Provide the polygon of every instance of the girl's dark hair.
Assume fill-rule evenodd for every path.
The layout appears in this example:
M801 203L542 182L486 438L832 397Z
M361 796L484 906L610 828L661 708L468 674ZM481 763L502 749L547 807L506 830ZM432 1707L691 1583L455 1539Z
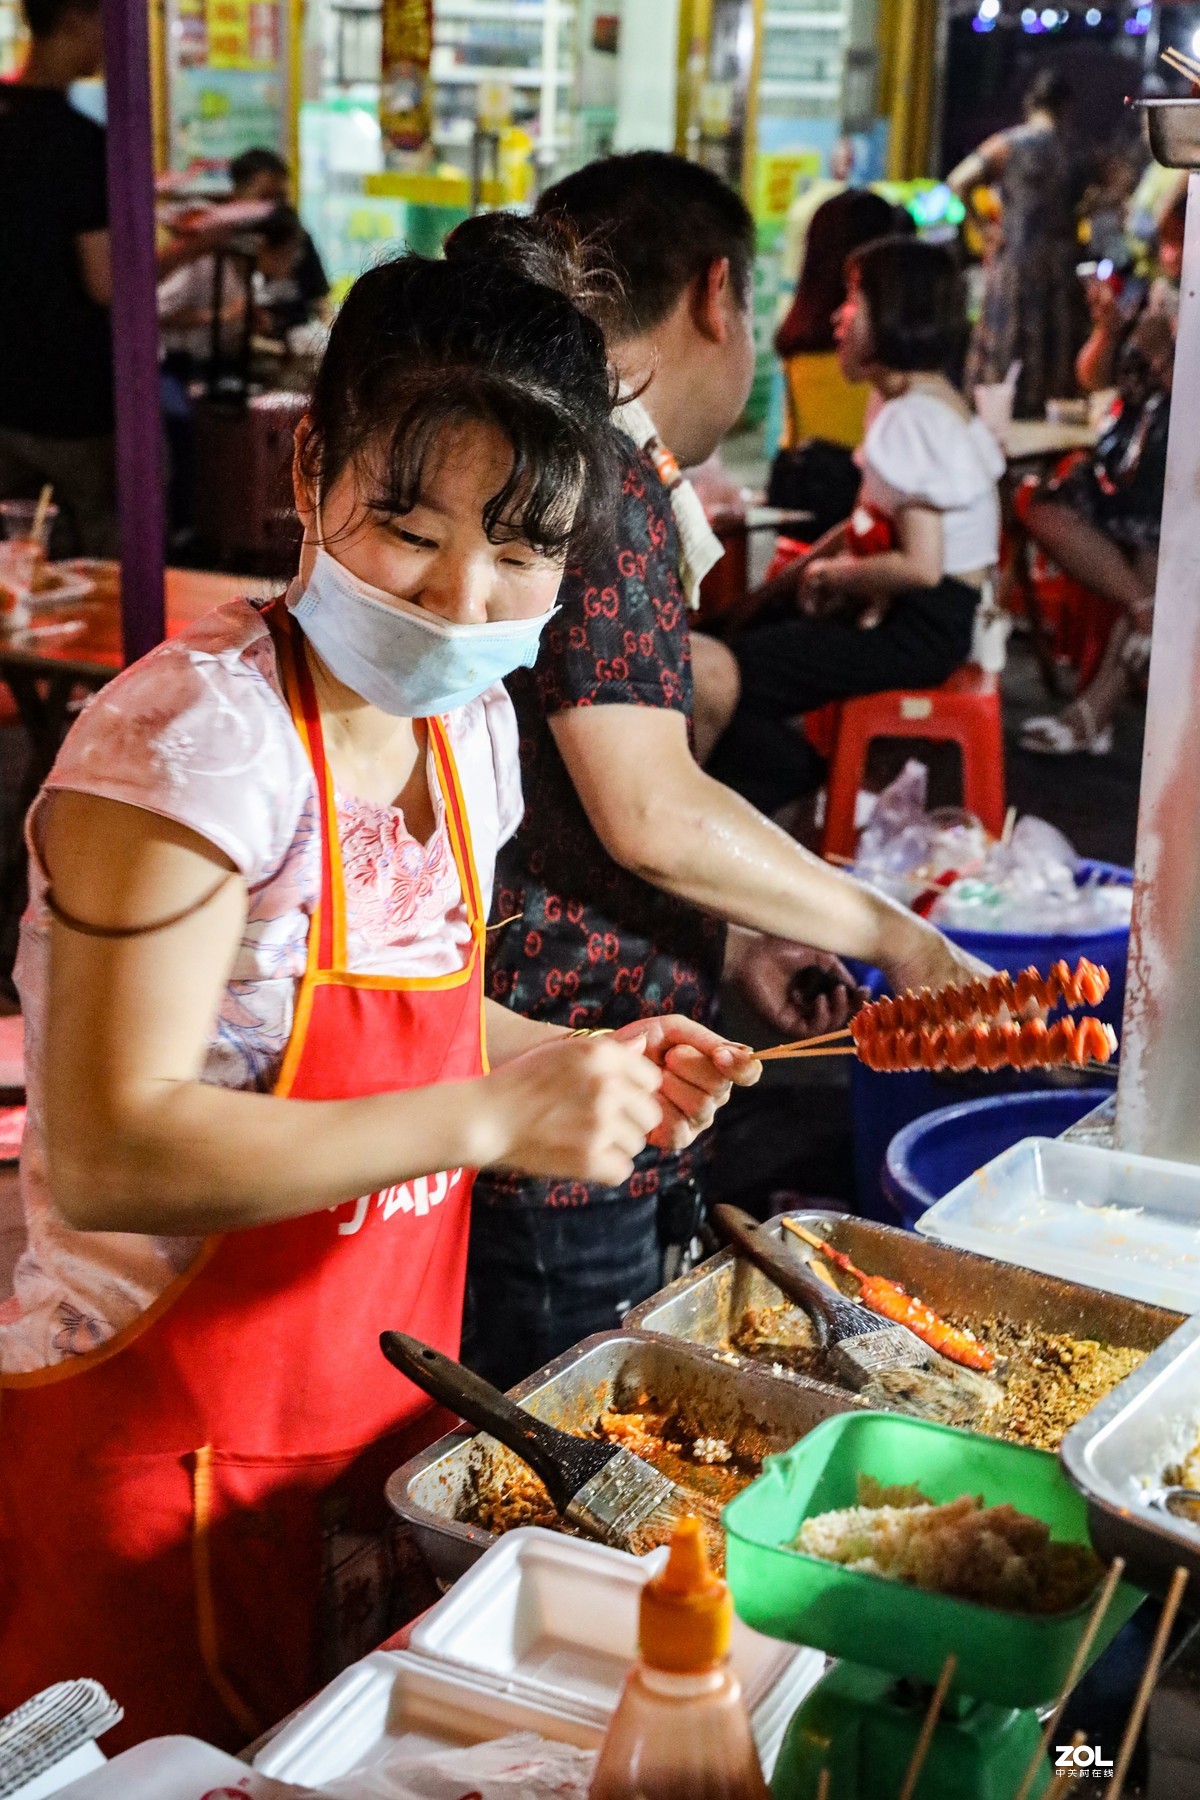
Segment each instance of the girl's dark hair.
M966 329L965 293L955 258L949 249L913 238L892 236L867 245L850 256L848 272L864 296L870 321L873 360L886 368L904 372L942 372L953 359Z
M592 543L609 522L616 499L617 437L610 417L616 394L601 332L580 307L589 297L586 278L562 229L502 212L465 221L447 239L444 261L409 254L377 265L355 282L335 319L308 410L311 429L301 451L301 470L316 489L328 488L351 466L371 485L369 506L390 515L403 515L417 504L428 461L447 430L475 421L494 424L510 441L514 457L507 478L484 508L484 526L493 541L514 534L544 553L557 556Z
M803 261L790 310L775 335L775 351L781 357L829 352L834 348L834 315L846 299L846 262L853 252L867 243L901 229L902 220L912 224L908 216L868 189L849 189L826 200L813 213L808 230Z

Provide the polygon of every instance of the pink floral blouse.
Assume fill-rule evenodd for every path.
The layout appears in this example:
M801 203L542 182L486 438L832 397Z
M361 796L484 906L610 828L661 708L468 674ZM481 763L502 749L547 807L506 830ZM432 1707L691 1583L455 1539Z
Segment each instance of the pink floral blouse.
M91 700L64 745L44 790L69 789L152 810L193 830L227 854L246 881L250 903L245 930L210 1039L203 1079L228 1088L270 1090L291 1030L294 995L306 961L308 923L320 886L315 780L282 694L272 638L256 606L240 601L215 611L120 676ZM200 1239L78 1232L66 1227L50 1199L43 1152L43 1024L48 984L48 916L39 846L39 803L29 819L31 899L23 924L16 974L25 1017L28 1114L21 1161L20 1217L0 1220L0 1371L32 1371L91 1349L134 1320L196 1255ZM336 802L346 887L349 964L355 971L411 977L442 974L461 965L471 935L433 764L429 766L437 823L426 845L409 834L400 810L338 793ZM499 685L447 717L448 730L462 782L484 902L489 904L497 849L516 830L522 811L515 716Z

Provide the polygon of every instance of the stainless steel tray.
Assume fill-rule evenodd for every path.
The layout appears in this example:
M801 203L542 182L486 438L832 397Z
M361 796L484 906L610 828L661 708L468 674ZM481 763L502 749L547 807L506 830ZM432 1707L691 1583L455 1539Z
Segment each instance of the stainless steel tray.
M1045 1330L1155 1351L1183 1321L1183 1315L952 1247L904 1230L836 1213L814 1210L786 1215L827 1239L867 1271L900 1282L939 1312L983 1316L1000 1313ZM660 1334L706 1347L710 1353L727 1354L731 1337L749 1309L783 1304L784 1296L765 1276L727 1250L701 1265L626 1315L625 1328ZM802 1243L787 1233L788 1245L803 1254ZM797 1341L804 1341L802 1317L797 1313ZM765 1367L760 1358L748 1366Z
M1097 1552L1107 1558L1119 1554L1126 1558L1128 1577L1138 1585L1162 1592L1176 1566L1187 1565L1192 1577L1183 1603L1192 1611L1200 1611L1200 1527L1148 1504L1155 1489L1162 1487L1166 1466L1182 1457L1200 1438L1200 1318L1199 1314L1186 1322L1065 1436L1060 1453L1067 1474L1088 1503L1090 1529Z
M1157 161L1167 167L1183 169L1200 169L1200 98L1165 98L1138 101L1146 116L1151 151Z
M512 1391L535 1415L569 1431L589 1432L601 1410L633 1406L643 1393L667 1408L683 1402L702 1408L706 1428L712 1435L733 1440L753 1430L772 1452L789 1448L824 1418L860 1405L851 1394L797 1379L785 1385L753 1365L730 1366L697 1347L643 1334L625 1332L592 1337L527 1379ZM435 1577L455 1581L491 1544L494 1535L467 1519L473 1500L483 1486L502 1482L518 1460L487 1436L462 1431L443 1437L397 1470L387 1483L387 1498L394 1511L410 1525Z

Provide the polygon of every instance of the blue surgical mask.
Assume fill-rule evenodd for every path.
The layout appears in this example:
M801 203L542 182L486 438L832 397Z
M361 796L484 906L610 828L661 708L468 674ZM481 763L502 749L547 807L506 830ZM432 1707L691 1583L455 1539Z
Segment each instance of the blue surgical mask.
M309 643L337 679L383 712L396 716L425 717L446 713L478 696L519 667L532 667L537 658L541 632L557 608L529 618L481 624L448 623L417 605L389 595L360 579L319 543L311 575L298 595L287 602Z
M72 82L68 89L68 101L73 108L102 127L107 125L106 92L103 77L91 77Z

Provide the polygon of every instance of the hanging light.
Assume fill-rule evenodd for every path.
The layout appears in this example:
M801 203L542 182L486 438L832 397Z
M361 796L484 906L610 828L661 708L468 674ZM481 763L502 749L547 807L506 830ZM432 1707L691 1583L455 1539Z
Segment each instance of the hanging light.
M1088 27L1097 27L1102 22L1102 13L1097 7L1089 7L1085 15L1085 22Z
M1056 8L1047 8L1040 13L1040 21L1043 28L1049 30L1056 28L1059 22L1058 12Z

